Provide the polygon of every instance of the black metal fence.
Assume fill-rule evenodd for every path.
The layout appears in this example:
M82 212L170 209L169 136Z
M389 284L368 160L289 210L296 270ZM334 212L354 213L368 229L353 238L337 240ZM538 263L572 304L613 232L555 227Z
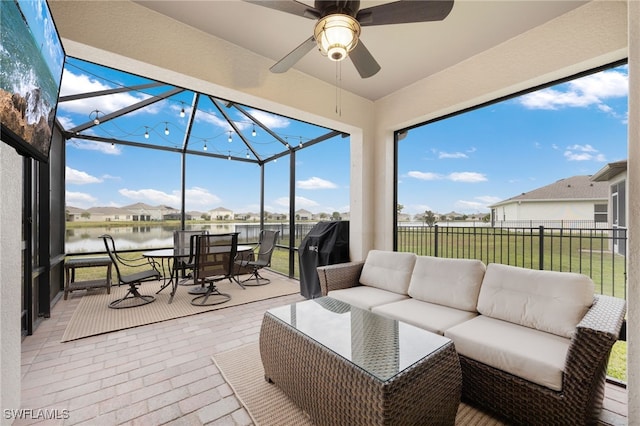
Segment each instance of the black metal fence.
M575 272L587 275L595 282L596 292L626 299L626 256L627 230L623 228L608 229L592 228L587 229L555 227L476 227L436 226L432 227L424 226L401 226L397 228L397 250L438 257L478 259L486 263L498 263L534 269Z

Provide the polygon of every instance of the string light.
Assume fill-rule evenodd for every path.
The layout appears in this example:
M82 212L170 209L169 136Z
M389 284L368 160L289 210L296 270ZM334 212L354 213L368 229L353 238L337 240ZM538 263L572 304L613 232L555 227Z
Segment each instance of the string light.
M251 158L250 157L249 151L247 151L246 156L247 159Z
M230 130L229 133L228 142L231 143L232 141L232 133Z
M89 114L89 115L91 119L91 116L95 114L95 119L94 117L93 122L96 126L100 124L99 115L102 112L96 109Z
M147 139L149 139L148 127L146 126L144 126L145 128L144 138Z
M228 156L228 160L231 160L231 157L230 152L229 150Z
M165 122L165 129L164 131L165 135L169 135L170 133L170 132L168 128L168 122Z
M255 137L257 133L256 132L255 128L255 124L253 125L252 136Z
M205 151L207 151L207 144L205 139L203 149Z
M184 103L181 101L182 108L181 109L180 114L179 114L181 118L185 117L185 112Z

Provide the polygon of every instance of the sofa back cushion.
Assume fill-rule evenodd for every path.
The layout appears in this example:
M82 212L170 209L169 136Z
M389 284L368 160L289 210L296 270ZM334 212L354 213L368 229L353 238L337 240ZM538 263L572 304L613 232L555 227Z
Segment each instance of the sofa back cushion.
M360 280L361 284L378 288L400 294L407 295L410 279L417 255L410 253L377 250L371 250L368 254L361 273Z
M408 293L414 299L446 306L475 313L480 289L486 268L485 264L481 260L461 259L452 259L427 256L419 256L416 261L410 283Z
M594 295L594 285L592 280L585 275L575 273L535 270L493 263L488 265L481 288L478 303L478 311L483 315L558 335L564 337L571 338L577 325L593 303Z

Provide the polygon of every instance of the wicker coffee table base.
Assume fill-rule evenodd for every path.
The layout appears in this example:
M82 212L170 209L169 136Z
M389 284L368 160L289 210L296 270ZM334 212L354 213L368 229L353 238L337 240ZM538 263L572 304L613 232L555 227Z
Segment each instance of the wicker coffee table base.
M319 425L413 425L418 424L441 425L453 425L460 401L462 380L460 364L454 346L451 342L385 382L380 380L281 321L267 313L264 317L260 334L260 350L266 379L273 382Z

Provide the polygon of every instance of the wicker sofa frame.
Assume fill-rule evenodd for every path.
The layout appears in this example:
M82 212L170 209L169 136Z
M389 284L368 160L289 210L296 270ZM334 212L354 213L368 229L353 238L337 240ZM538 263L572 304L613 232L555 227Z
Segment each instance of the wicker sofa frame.
M612 346L617 341L626 310L625 300L607 296L595 295L593 305L578 325L568 350L561 391L554 391L464 356L459 356L462 370L462 400L486 411L510 424L544 425L585 424L597 424L603 401L607 364ZM323 296L332 290L357 286L364 262L350 262L341 264L318 267L318 272Z

